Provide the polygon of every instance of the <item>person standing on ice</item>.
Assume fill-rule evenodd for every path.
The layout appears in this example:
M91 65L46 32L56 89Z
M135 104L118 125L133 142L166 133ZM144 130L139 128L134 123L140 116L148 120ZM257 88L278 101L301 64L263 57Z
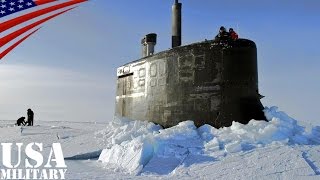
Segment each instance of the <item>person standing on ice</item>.
M28 126L33 126L34 114L34 112L30 109L27 110L27 115L28 119L27 120Z

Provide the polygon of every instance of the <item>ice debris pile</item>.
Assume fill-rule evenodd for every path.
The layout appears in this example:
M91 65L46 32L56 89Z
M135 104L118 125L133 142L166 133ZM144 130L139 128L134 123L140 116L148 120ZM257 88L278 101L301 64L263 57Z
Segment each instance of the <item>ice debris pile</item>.
M313 127L308 130L293 119L283 112L279 112L277 107L271 107L264 110L268 122L252 120L246 125L235 122L229 127L217 129L209 125L205 125L199 128L196 127L192 121L188 121L180 123L176 126L167 129L163 129L159 126L149 122L136 121L132 121L124 119L116 119L107 126L105 130L95 133L105 141L106 147L102 152L98 160L108 166L132 174L147 173L168 174L173 171L176 167L186 165L188 158L197 157L196 159L202 159L206 160L217 158L233 153L250 150L272 144L286 144L290 145L295 144L320 144L320 126ZM153 168L154 166L161 166L161 168ZM157 173L151 171L157 169ZM162 169L160 173L158 169Z

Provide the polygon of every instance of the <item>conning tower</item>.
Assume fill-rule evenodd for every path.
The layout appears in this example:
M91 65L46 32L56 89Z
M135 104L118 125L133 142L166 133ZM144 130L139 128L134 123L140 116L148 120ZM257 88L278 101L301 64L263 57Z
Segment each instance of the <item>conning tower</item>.
M181 12L182 4L175 0L174 4L172 8L173 13L172 30L172 49L157 53L152 52L145 50L141 59L129 63L122 66L117 69L117 84L116 105L115 116L125 117L136 120L141 120L154 122L166 127L170 127L175 125L182 121L193 120L197 126L208 124L218 127L230 126L234 120L235 121L246 124L252 119L261 120L265 120L258 87L257 51L255 43L253 41L245 39L232 40L223 42L214 40L202 42L181 46ZM153 51L156 42L156 37L154 34L145 37L142 43L143 49L150 44Z

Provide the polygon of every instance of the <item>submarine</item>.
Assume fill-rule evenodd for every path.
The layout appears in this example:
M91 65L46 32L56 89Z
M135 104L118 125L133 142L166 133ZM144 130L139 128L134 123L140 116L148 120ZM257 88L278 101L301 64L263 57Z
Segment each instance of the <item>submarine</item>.
M264 108L260 100L263 96L259 95L258 82L257 53L256 43L248 39L241 39L224 41L216 40L208 40L187 45L181 46L182 40L182 4L177 0L175 0L172 9L172 48L168 50L156 53L154 52L157 41L157 34L153 33L148 34L141 40L142 52L142 58L123 65L117 68L117 80L115 110L115 116L128 118L134 120L149 121L160 125L166 128L174 126L183 121L192 120L198 127L205 124L208 124L218 128L231 126L233 121L239 122L246 125L251 119L260 120L266 120L263 111Z

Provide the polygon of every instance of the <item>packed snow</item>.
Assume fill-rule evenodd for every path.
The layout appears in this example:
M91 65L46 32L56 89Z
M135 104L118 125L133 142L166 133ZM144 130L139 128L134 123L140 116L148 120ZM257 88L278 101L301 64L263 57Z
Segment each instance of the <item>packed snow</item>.
M271 145L285 146L302 145L320 145L320 126L314 127L309 131L295 120L286 115L284 112L279 112L276 107L272 107L264 109L268 122L252 120L246 125L235 122L229 127L217 129L209 125L205 125L197 128L192 121L181 122L176 126L166 129L161 129L161 127L152 123L137 121L133 121L122 119L118 119L108 124L106 129L95 134L105 140L106 147L102 152L98 160L103 163L108 167L112 167L133 175L174 175L177 168L190 166L192 164L213 162L217 160L236 153L252 151L258 148L262 148Z
M66 175L67 179L151 179L155 178L172 179L303 179L320 179L320 127L300 122L290 117L285 113L274 107L264 109L268 121L251 121L246 125L235 122L229 127L217 129L209 125L205 125L197 128L192 121L182 122L176 126L165 129L158 125L148 122L114 118L112 122L104 124L94 123L52 122L36 121L36 127L14 127L14 122L0 121L0 137L3 142L21 142L25 143L40 142L44 144L44 153L48 153L53 142L61 143L68 170Z

